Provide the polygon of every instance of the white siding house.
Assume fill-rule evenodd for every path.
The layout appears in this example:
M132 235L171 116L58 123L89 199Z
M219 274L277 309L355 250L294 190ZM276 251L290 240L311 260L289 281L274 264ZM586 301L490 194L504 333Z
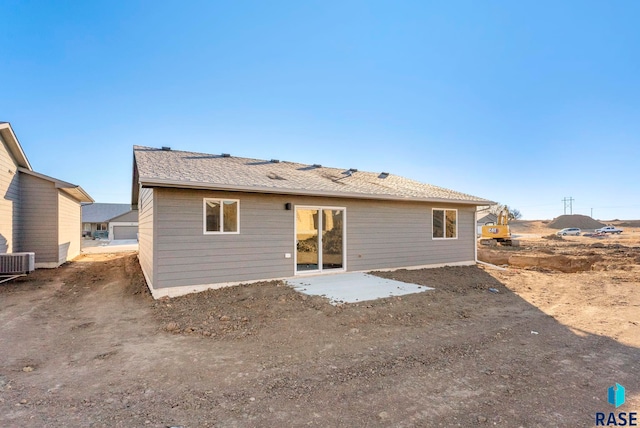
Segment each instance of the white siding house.
M81 230L80 213L80 203L93 201L90 196L79 186L35 172L28 161L9 123L0 122L0 190L5 196L0 202L0 252L10 253L17 252L35 252L35 267L55 267L79 255Z

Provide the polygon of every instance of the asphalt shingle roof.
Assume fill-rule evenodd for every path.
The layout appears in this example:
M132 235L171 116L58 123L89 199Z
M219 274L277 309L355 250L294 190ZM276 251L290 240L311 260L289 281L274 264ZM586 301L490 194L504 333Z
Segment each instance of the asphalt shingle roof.
M362 198L436 201L446 201L479 205L488 205L492 202L482 198L427 184L392 174L356 171L282 161L278 162L246 158L161 149L139 146L134 146L134 155L140 183L148 185L195 188L204 188L292 194L352 197Z
M92 203L94 204L82 205L82 223L100 223L107 222L112 219L130 211L131 211L131 204L100 203Z

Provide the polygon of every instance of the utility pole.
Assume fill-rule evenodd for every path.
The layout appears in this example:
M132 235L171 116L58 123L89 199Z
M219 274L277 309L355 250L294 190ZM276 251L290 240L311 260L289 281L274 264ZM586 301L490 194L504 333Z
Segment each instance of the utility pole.
M567 212L567 206L569 206L571 216L572 214L572 202L575 200L571 197L566 197L562 200L564 204L564 213L566 216Z
M593 208L591 208L591 218L593 218Z

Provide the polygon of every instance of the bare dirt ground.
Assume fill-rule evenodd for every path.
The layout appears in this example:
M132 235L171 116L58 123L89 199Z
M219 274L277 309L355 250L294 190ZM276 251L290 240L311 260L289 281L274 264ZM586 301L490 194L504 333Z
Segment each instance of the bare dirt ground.
M561 240L534 238L523 241L521 247L491 249L488 257L528 256L530 261L503 271L482 266L379 273L384 276L436 287L435 291L336 307L319 297L307 297L278 282L233 287L169 300L154 301L147 291L134 253L85 255L57 270L40 270L19 281L0 285L0 425L4 427L79 426L138 427L399 426L500 426L507 427L594 426L594 413L616 410L607 403L607 388L617 382L627 387L627 402L617 411L640 411L640 232L627 230L620 236L603 238L572 237ZM589 260L590 268L570 274L539 265L536 259L559 257ZM553 232L538 222L523 226L533 235L545 236Z

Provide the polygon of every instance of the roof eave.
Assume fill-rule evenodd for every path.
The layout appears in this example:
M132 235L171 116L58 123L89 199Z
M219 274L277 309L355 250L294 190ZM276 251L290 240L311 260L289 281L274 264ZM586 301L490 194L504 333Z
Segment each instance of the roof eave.
M153 178L154 179L140 177L139 184L144 187L156 187L177 188L211 190L217 190L273 194L286 194L308 196L339 197L358 199L391 200L398 201L433 202L461 204L475 206L482 206L494 203L490 201L480 199L476 200L459 199L439 198L428 198L404 196L377 194L354 193L350 192L338 193L327 191L300 189L292 189L254 186L242 186L222 184L216 184L204 182L193 182L177 181Z
M10 151L17 163L19 167L26 168L24 169L33 170L9 122L5 122L0 124L0 132Z
M41 179L54 183L55 188L59 189L63 191L73 198L80 202L84 202L89 203L96 202L88 194L83 188L77 185L42 174L25 168L19 167L18 170L19 172L34 176Z
M60 187L56 185L56 187L78 201L82 203L91 203L95 202L93 198L80 186L70 187Z

